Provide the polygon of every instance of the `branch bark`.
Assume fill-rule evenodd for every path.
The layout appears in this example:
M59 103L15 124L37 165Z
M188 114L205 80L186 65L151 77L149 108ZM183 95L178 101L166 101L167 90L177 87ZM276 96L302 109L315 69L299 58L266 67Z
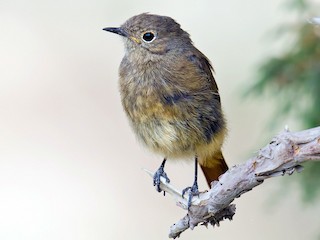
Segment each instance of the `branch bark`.
M231 220L235 212L235 205L231 204L235 198L239 197L244 193L261 184L266 179L277 176L290 175L295 171L299 172L303 170L301 164L307 161L320 161L320 127L315 128L297 132L291 132L287 129L273 138L270 143L259 151L258 155L239 165L234 166L221 176L218 181L211 182L211 188L209 191L201 192L198 197L194 197L191 205L186 216L170 227L169 237L174 238L179 237L181 233L189 228L192 229L199 224L206 225L219 226L219 222L225 219ZM174 197L176 204L187 211L187 199L182 197L182 193L170 184L166 183L164 178L162 178L160 187L164 191ZM152 172L145 170L152 176Z

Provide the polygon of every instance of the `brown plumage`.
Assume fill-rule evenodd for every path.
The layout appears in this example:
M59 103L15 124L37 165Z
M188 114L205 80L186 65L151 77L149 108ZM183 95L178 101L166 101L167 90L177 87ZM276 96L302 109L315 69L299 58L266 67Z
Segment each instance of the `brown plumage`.
M121 63L119 72L120 78L120 91L123 106L131 125L139 140L150 149L168 159L187 158L197 156L208 183L216 179L228 169L221 152L222 146L226 132L226 126L220 103L218 88L212 73L213 69L205 55L195 48L187 33L181 29L179 24L169 17L147 14L140 14L129 19L119 28L105 28L105 30L124 36L125 48L125 55Z

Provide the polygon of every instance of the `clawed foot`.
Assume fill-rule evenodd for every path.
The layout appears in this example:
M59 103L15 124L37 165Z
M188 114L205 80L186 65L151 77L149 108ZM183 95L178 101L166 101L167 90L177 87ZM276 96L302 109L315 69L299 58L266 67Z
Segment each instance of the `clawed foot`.
M193 196L198 196L199 194L199 192L197 182L193 182L195 183L191 186L193 187L188 187L184 189L183 189L182 193L182 197L184 197L185 193L189 191L188 198L188 210L189 210Z
M161 192L160 183L160 178L163 177L164 177L167 183L170 183L170 179L168 178L166 173L164 171L163 167L160 167L155 173L153 177L153 185L156 186L157 191L160 192Z

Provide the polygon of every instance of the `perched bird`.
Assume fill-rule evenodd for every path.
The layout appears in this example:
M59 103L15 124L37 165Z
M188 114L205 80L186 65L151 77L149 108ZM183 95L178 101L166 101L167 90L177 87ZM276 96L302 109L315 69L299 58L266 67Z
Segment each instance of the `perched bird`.
M188 33L184 31L176 21L169 17L144 13L132 17L119 27L102 29L122 36L125 44L125 55L121 63L119 71L120 79L120 91L123 107L133 130L143 144L153 151L162 155L164 160L154 176L154 184L160 193L160 177L162 176L169 180L164 170L166 159L177 159L195 157L195 173L193 186L183 190L183 194L189 190L189 207L193 196L198 194L197 173L197 167L198 161L209 185L228 169L227 165L221 152L221 148L226 134L226 125L221 106L218 88L213 75L213 69L208 58L193 45Z

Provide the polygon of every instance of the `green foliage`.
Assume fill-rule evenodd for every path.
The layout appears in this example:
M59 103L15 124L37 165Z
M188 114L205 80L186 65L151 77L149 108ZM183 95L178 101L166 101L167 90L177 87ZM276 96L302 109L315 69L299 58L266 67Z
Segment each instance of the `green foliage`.
M285 29L294 39L293 43L286 46L288 50L276 57L273 57L264 61L259 69L257 81L248 91L262 96L266 91L273 96L277 102L277 110L275 119L281 119L278 117L292 116L306 128L316 127L320 125L320 34L320 27L315 26L307 22L305 17L301 17L296 25L286 25L281 27L282 32ZM320 163L310 163L305 166L305 170L298 179L302 190L304 200L311 202L316 199L320 192ZM295 7L301 13L310 10L306 1L300 0L294 0L290 2L290 7Z

